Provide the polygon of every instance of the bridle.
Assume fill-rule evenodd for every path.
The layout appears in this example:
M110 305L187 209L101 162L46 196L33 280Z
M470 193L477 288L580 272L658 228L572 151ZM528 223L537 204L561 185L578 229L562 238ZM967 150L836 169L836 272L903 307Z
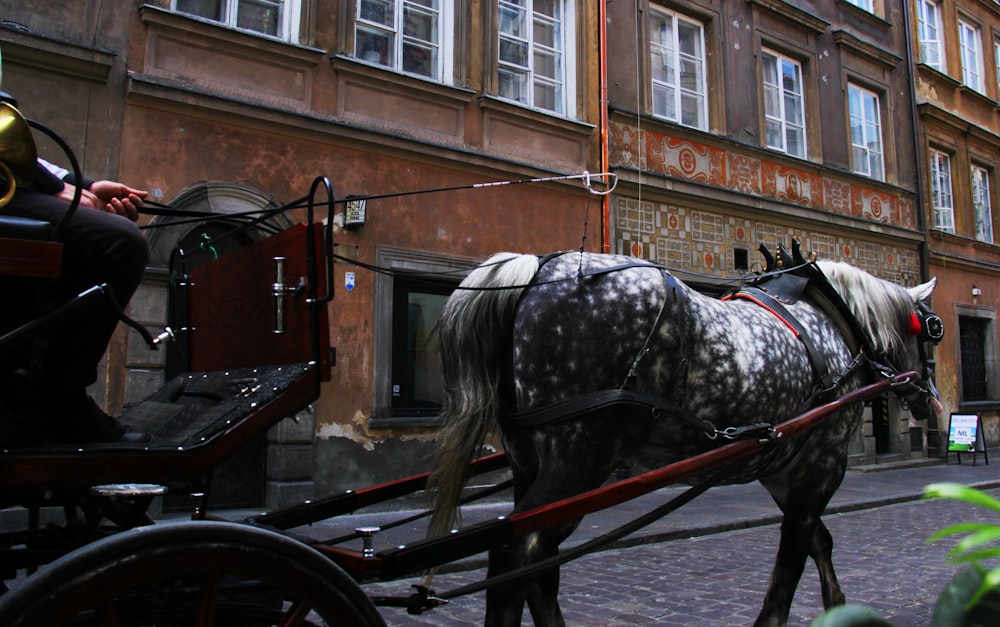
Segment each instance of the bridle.
M920 375L918 381L910 381L897 386L894 391L900 399L904 409L908 409L911 404L919 400L928 403L933 399L940 398L933 381L935 361L927 356L926 343L937 345L944 336L944 324L941 318L922 302L917 301L917 312L911 312L909 333L916 338L920 365ZM883 378L890 378L898 373L897 368L869 360L874 370Z

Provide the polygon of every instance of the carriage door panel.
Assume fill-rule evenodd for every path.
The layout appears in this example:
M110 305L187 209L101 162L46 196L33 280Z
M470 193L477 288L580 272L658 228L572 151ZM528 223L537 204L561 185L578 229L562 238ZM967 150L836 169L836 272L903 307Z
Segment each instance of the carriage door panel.
M313 228L298 224L274 235L239 249L193 269L190 275L188 294L189 368L194 372L305 362L318 358L322 380L329 380L329 331L325 304L311 305L306 302L317 290L322 292L325 284L322 229L318 225ZM313 237L316 244L316 286L308 287L307 256L307 237Z

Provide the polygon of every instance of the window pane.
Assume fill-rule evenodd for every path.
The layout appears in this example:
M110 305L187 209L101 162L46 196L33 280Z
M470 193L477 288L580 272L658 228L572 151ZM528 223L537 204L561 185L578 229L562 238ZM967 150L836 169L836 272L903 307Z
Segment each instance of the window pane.
M768 120L766 123L766 128L767 146L776 148L784 149L784 143L781 125L775 122Z
M432 77L436 66L436 49L425 47L410 43L404 43L403 48L403 70L407 72L418 74L423 76Z
M552 111L561 112L561 100L559 90L557 85L536 82L534 89L534 102L535 106Z
M786 131L787 143L787 152L793 156L804 157L805 155L805 139L803 130L798 127L788 127Z
M499 55L501 61L523 67L527 67L528 61L528 46L526 42L507 39L501 39Z
M384 32L358 27L356 49L360 51L359 57L363 60L368 62L391 67L394 63L394 37Z
M432 43L436 43L437 39L437 14L433 12L429 12L412 7L406 6L403 13L404 34L408 36Z
M500 13L500 33L514 37L523 38L526 36L525 25L525 9L518 7L510 6L510 3L505 3L501 2L499 11Z
M359 18L363 20L376 23L391 28L395 22L395 3L391 0L360 0Z
M534 44L554 48L558 46L559 36L558 30L559 24L555 22L540 20L534 21L533 30Z
M561 11L561 0L535 0L532 7L535 13L558 20L562 20Z
M651 71L653 80L659 82L674 84L674 69L672 63L672 55L665 54L663 51L653 51L651 54Z
M765 87L764 93L765 105L765 112L766 116L781 117L781 112L780 95L778 89L771 87Z
M281 2L262 0L239 0L237 11L237 27L274 36L278 35L280 31L281 7Z
M677 113L675 105L674 89L660 85L654 85L653 92L653 114L672 119L677 119Z
M223 21L224 17L225 0L176 0L175 6L177 11L201 17L218 21Z
M554 79L558 78L559 74L559 57L554 53L547 51L536 51L534 58L534 71L536 75Z
M393 292L392 408L395 415L435 415L439 411L442 400L443 381L438 353L438 337L436 326L448 294L444 291L432 291L400 278Z
M976 233L976 239L986 242L993 242L993 237L991 201L989 179L989 174L987 170L977 166L972 167L972 180L973 202Z
M705 123L701 116L704 109L704 99L698 96L682 95L681 100L681 108L682 112L681 119L681 123L685 125L697 128L703 128Z
M852 164L855 164L855 171L860 174L870 175L869 164L865 150L856 144L852 145Z
M527 74L524 72L516 72L504 69L498 71L499 85L499 95L504 98L524 103L526 99Z
M683 54L695 57L699 59L703 58L701 32L701 28L693 24L682 21L679 21L678 28L678 49Z

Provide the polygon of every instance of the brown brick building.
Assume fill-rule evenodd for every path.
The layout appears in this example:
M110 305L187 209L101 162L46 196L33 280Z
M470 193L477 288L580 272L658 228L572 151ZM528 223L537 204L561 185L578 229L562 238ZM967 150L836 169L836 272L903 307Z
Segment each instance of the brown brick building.
M279 2L172 0L73 3L0 1L3 89L20 98L22 112L53 127L74 147L90 177L115 178L149 190L156 202L212 215L196 224L162 216L144 217L153 255L146 282L130 307L134 316L154 327L173 317L176 263L196 264L304 219L297 209L223 240L219 235L245 220L241 212L282 205L305 194L316 176L328 176L337 196L385 194L613 170L621 177L616 192L601 203L574 180L372 199L363 227L335 228L337 254L393 273L337 262L329 330L337 363L315 411L281 424L230 475L236 499L276 506L422 469L431 447L438 385L429 333L438 308L461 270L501 249L542 252L580 247L642 256L667 264L683 278L720 284L760 266L756 246L799 239L819 256L849 261L888 279L911 285L935 273L943 283L934 304L950 327L937 353L940 386L951 409L972 407L958 391L959 326L989 337L983 356L988 369L996 369L997 248L976 235L971 165L996 175L996 14L989 3L939 3L946 69L910 61L922 43L915 0L751 0L602 2L574 0L286 0ZM105 378L95 391L112 410L137 402L186 365L184 342L154 354L124 332L108 353ZM892 402L875 406L853 449L853 461L924 454L926 428ZM928 149L949 154L954 165L955 233L934 228ZM970 90L961 79L957 18L978 24L982 37L984 90ZM990 370L986 395L996 400L996 374ZM60 159L56 148L42 143L42 155Z

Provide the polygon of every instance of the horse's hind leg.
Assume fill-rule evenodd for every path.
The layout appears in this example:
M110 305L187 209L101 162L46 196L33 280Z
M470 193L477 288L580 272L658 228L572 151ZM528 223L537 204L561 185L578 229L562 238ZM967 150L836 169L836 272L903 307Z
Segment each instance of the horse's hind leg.
M559 627L565 624L558 602L559 571L557 567L521 580L491 587L487 593L486 626L506 626L521 625L524 603L528 603L534 625ZM535 532L501 547L490 550L489 576L498 575L513 569L531 564L557 554L559 543L575 529L575 523L552 530Z

